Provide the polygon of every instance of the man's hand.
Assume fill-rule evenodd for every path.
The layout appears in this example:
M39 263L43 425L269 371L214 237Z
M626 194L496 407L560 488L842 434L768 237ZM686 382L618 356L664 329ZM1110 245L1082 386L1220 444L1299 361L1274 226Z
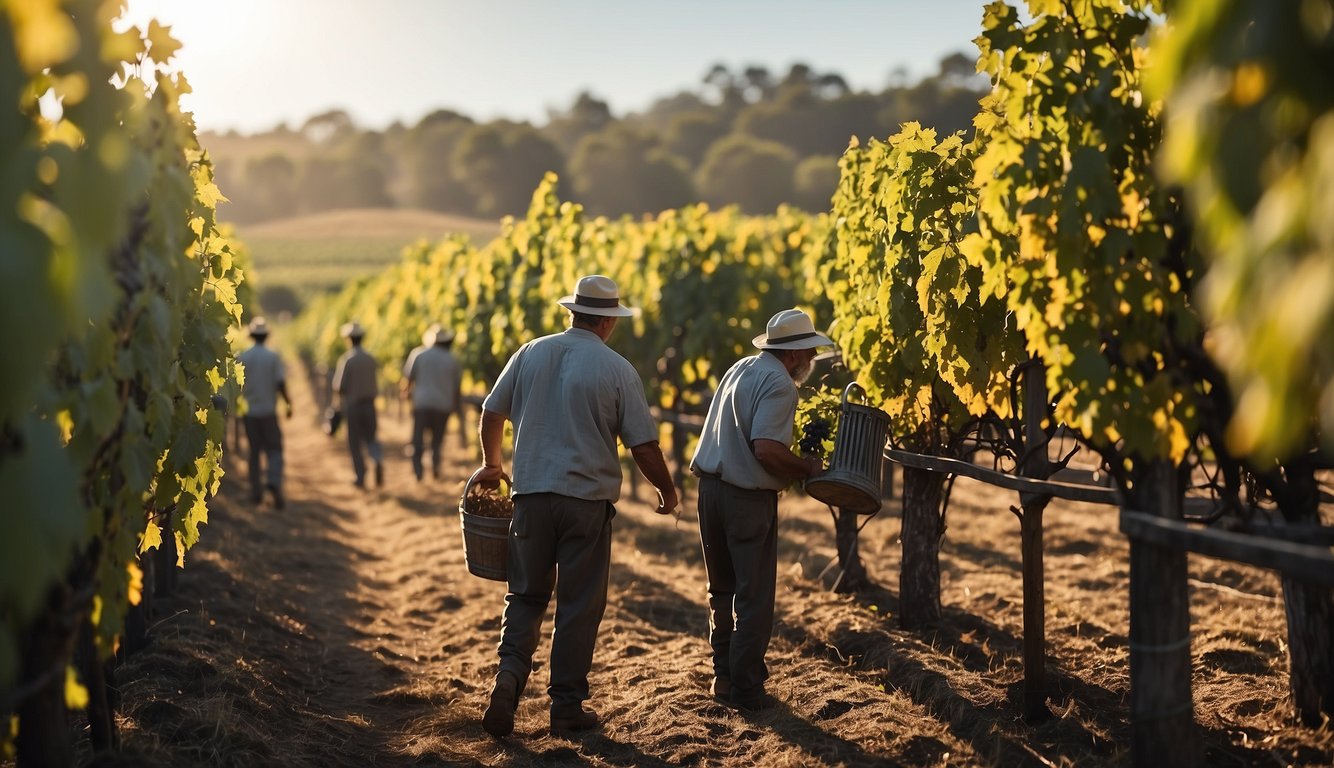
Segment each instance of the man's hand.
M675 512L679 503L679 498L676 490L674 486L669 486L665 494L660 488L658 491L658 506L655 510L656 514L667 515Z
M486 488L492 488L496 487L502 478L507 478L501 466L483 464L474 474L474 482Z
M293 409L292 405L290 401L287 401L285 409L285 416L287 419L291 419L293 414Z

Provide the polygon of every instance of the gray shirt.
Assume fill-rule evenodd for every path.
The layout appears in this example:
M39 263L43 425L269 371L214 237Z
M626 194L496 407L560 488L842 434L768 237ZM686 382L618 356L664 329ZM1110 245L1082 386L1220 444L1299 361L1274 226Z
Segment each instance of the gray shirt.
M458 405L457 399L461 381L461 367L450 351L442 346L437 345L429 347L417 347L410 353L404 368L404 377L413 384L412 401L414 409L427 409L454 412Z
M751 442L757 439L769 439L790 447L798 395L796 385L778 357L764 352L738 361L724 375L712 400L691 466L694 472L720 476L727 483L746 489L782 490L789 481L766 472L755 456Z
M511 357L482 406L487 410L508 417L514 426L513 494L551 492L591 501L616 501L620 497L622 478L616 440L630 448L659 439L657 426L649 412L640 377L630 364L589 330L573 328L526 343Z
M342 355L339 359L333 381L333 389L340 394L344 403L351 404L374 398L377 393L376 373L378 365L376 359L358 345Z
M246 416L267 417L276 415L277 397L278 388L285 382L285 369L279 354L260 344L256 344L237 355L237 359L244 367L244 383L242 391L247 404Z

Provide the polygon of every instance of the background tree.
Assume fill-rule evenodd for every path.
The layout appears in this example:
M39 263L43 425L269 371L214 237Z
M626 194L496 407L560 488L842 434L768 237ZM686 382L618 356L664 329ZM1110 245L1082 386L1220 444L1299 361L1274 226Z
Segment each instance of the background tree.
M793 176L796 160L793 152L781 144L739 134L733 134L712 144L696 176L697 188L703 200L715 206L736 204L747 213L770 213L780 204L793 199Z
M406 197L409 204L424 209L470 215L474 213L473 198L454 173L453 156L463 136L474 123L471 119L456 113L442 111L433 113L409 130L405 140Z
M686 163L664 151L656 137L619 124L584 138L570 160L569 177L572 181L574 196L590 213L615 216L620 214L659 211L682 206L693 200L695 195Z
M521 214L526 211L533 191L547 172L564 173L564 159L558 147L529 124L499 121L471 126L461 138L452 158L453 172L474 200L474 210L477 215L487 217Z
M284 217L293 215L299 210L300 202L297 192L298 166L286 153L275 152L251 159L246 165L244 176L244 194L238 195L233 202L236 217L243 220Z
M816 155L804 159L797 164L794 173L793 205L808 211L823 211L829 209L831 198L838 185L840 174L837 157L826 155Z
M349 208L386 207L392 204L387 188L385 167L371 159L358 156L346 157L330 154L312 156L303 165L297 184L297 193L303 202L303 212L312 212Z
M666 148L673 154L683 159L692 167L697 167L712 144L730 132L730 126L715 110L700 109L690 112L683 112L674 116L667 128L664 139Z
M666 133L672 121L681 115L709 110L709 106L700 94L688 91L682 91L672 95L655 99L647 110L641 114L629 114L625 119L635 123L648 130L660 133Z
M356 132L356 127L350 115L342 110L331 110L310 117L302 126L300 132L307 140L317 144L335 144Z
M549 111L548 122L543 131L567 156L573 153L584 137L601 131L615 120L608 104L587 92L580 92L571 107L565 111Z
M904 73L879 92L853 92L840 73L819 71L800 61L781 74L757 64L734 69L720 63L711 67L698 87L657 99L644 113L616 116L608 103L587 92L580 93L563 109L551 109L546 123L535 127L500 119L483 124L455 111L438 108L412 124L397 123L382 131L359 128L347 112L335 108L310 117L296 131L284 125L248 136L230 132L200 137L215 160L218 184L233 202L223 205L220 214L242 224L336 207L384 205L488 217L525 210L533 188L544 172L572 165L586 138L598 136L571 176L573 192L596 212L644 214L705 198L716 204L772 205L776 202L825 205L830 184L811 165L799 179L775 182L780 156L762 154L767 176L731 182L743 197L721 192L723 181L701 171L712 147L736 147L730 134L741 133L788 148L793 166L814 157L836 158L853 137L886 136L910 119L941 132L971 130L968 121L986 85L961 54L942 59L938 73L912 84ZM611 169L620 165L646 184L633 195ZM285 155L294 168L290 182L281 163L264 159L274 155ZM775 184L758 204L756 188ZM701 183L707 177L716 187L708 198ZM613 139L612 127L629 130ZM366 185L362 190L328 186ZM682 163L689 183L681 181Z

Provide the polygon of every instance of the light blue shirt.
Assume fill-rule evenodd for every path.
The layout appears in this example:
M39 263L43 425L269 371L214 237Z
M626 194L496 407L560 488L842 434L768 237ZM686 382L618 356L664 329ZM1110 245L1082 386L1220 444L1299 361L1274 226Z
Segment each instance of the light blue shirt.
M412 404L415 409L429 409L453 413L458 407L457 396L460 389L461 367L450 351L443 346L435 345L430 347L417 347L410 353L404 368L404 375L412 384Z
M359 346L355 346L343 354L338 361L332 385L335 392L339 393L344 404L349 405L368 400L373 400L377 394L377 383L376 379L378 364L376 359Z
M277 393L279 386L285 382L285 369L280 357L277 353L260 344L256 344L237 355L237 361L241 363L244 369L244 378L243 393L248 408L245 415L253 417L267 417L276 415Z
M691 465L693 472L720 475L726 483L748 489L783 490L789 481L768 473L755 457L752 446L754 439L769 439L790 447L798 395L797 388L789 373L777 357L764 352L739 360L724 375L712 400Z
M514 494L550 492L591 501L618 501L623 483L616 438L628 448L658 440L658 428L647 407L641 379L629 362L607 346L596 334L584 329L573 328L526 343L511 357L483 404L485 410L505 416L515 425L512 476Z

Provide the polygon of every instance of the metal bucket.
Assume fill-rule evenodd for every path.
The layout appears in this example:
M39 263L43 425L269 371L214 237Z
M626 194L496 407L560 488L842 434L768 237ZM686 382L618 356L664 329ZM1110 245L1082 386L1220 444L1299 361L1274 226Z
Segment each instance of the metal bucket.
M845 387L842 396L839 424L829 468L824 472L805 481L804 488L809 495L832 506L862 514L871 514L879 511L884 448L889 426L889 415L880 409L849 402L848 397L852 387L862 388L854 382Z
M459 507L465 559L468 571L474 575L491 580L507 581L507 567L508 541L511 518L499 518L470 513L467 508L468 493L476 476L476 471L466 483Z

